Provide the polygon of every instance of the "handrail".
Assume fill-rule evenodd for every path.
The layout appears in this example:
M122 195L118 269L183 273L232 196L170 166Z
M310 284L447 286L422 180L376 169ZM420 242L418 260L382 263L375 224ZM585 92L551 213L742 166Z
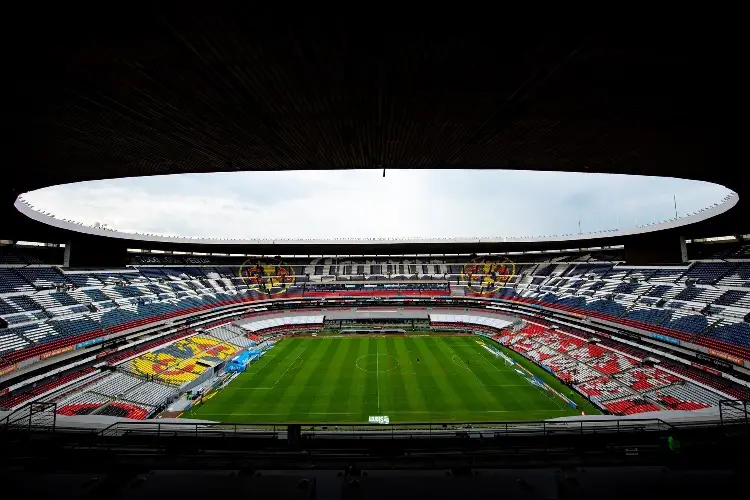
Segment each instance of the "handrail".
M432 434L453 434L457 432L470 432L541 433L545 434L560 431L571 431L583 434L604 432L680 430L690 428L719 426L725 424L718 420L712 420L681 422L668 422L661 418L620 418L618 419L596 420L581 419L558 421L457 422L427 422L379 425L370 423L350 424L324 423L296 423L292 424L270 423L241 423L227 422L223 423L165 422L151 420L127 422L119 421L99 431L97 435L116 435L117 431L126 432L146 432L161 435L168 433L190 434L197 437L203 434L249 432L278 432L279 427L285 428L289 425L299 425L305 433L324 433L339 434L354 433L360 435L390 433L399 435L427 431Z

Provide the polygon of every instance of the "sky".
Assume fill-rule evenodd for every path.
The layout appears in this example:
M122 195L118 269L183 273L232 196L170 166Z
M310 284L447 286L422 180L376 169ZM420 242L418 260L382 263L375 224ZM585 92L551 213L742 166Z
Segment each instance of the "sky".
M384 179L381 170L328 171L243 172L142 177L59 185L27 193L22 196L39 210L92 226L97 222L121 231L192 237L267 239L294 238L446 238L461 237L480 238L546 236L578 233L579 219L581 232L629 228L675 217L673 194L676 198L679 217L717 203L731 191L715 184L672 178L556 172L463 170L388 170Z

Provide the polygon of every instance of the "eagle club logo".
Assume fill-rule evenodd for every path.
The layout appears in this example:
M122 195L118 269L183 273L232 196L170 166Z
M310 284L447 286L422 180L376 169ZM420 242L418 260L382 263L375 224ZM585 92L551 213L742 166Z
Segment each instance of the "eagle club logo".
M268 261L262 261L250 259L242 264L239 269L239 276L246 285L252 290L262 293L269 293L273 295L281 294L287 292L292 285L296 282L296 276L292 267L278 260Z
M469 263L463 266L461 273L461 280L467 282L468 287L472 292L480 294L491 294L496 292L503 288L516 273L516 266L512 261L506 258L487 258L481 257L473 260Z

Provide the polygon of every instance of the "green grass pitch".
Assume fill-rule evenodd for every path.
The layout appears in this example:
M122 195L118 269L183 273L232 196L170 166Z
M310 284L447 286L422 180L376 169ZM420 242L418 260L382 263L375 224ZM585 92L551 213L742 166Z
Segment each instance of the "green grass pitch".
M574 409L554 394L532 385L512 367L483 348L479 342L491 344L490 340L472 336L443 336L411 334L407 336L327 337L284 339L226 387L198 406L184 413L183 417L238 423L368 423L369 416L389 416L391 423L460 422L495 422L515 420L537 420L580 414L581 409ZM567 396L572 392L545 371L506 349L507 354ZM588 414L599 413L577 394L573 399Z

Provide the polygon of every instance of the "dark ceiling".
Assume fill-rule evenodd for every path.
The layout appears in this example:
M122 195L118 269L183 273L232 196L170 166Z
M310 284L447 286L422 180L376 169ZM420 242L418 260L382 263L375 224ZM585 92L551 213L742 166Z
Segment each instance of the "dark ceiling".
M448 17L443 25L420 23L382 23L362 14L355 20L308 19L301 21L262 18L251 10L224 10L204 4L172 10L115 10L104 17L71 9L18 20L4 42L5 123L11 125L10 154L0 192L3 238L61 240L66 235L16 214L11 204L19 193L59 183L116 177L227 170L386 168L484 168L558 170L676 176L719 182L745 195L745 184L722 155L721 139L732 97L725 80L732 46L726 35L668 28L613 31L572 28L553 31L541 26L483 21L477 13L470 24ZM742 201L731 212L684 232L692 236L750 232L747 204ZM498 186L499 192L523 186Z

